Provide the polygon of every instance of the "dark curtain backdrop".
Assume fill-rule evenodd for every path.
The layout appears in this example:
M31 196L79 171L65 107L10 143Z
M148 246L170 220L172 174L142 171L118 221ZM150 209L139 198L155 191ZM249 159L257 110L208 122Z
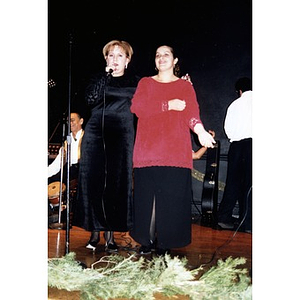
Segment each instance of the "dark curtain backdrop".
M96 0L84 1L64 1L65 5L61 5L61 1L49 0L49 32L48 36L49 50L48 54L49 60L48 68L49 72L49 79L53 79L56 83L55 87L49 88L48 107L48 134L51 135L67 108L68 96L69 47L72 36L72 83L71 106L73 110L79 110L87 121L89 114L84 102L83 93L86 81L92 73L104 68L104 60L102 54L102 47L112 39L120 39L128 41L134 49L134 54L128 70L142 76L154 75L154 56L157 46L168 44L174 47L178 55L182 74L189 73L192 79L198 98L201 110L201 116L206 128L214 130L221 143L221 154L227 154L229 144L223 130L223 124L227 106L236 98L234 87L235 81L242 76L252 76L252 0L227 0L197 1L185 0L168 2L160 1L141 1L105 2ZM59 126L51 142L60 142L61 130Z

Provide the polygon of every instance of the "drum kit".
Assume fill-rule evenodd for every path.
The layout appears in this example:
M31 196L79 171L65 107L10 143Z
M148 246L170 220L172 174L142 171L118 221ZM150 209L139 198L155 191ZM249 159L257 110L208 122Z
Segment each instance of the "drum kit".
M61 185L59 181L55 181L57 182L53 182L48 185L48 197L50 204L53 208L59 206L60 191L60 187ZM62 184L62 194L65 192L66 188L65 184L63 182Z
M64 200L65 196L66 186L65 184L60 182L61 181L57 181L50 183L48 186L48 193L49 215L49 221L48 219L49 224L49 228L54 229L64 229L66 224L61 220L65 218L62 215L63 211L66 209L66 205Z
M60 182L61 181L57 181L50 183L48 186L48 197L49 205L51 212L51 220L49 220L49 227L53 229L60 229L64 227L65 226L64 222L61 221L61 214L66 208L66 203L65 199L66 193L66 186L65 184ZM77 180L75 179L70 181L70 198L71 202L75 199L77 191ZM61 202L60 200L61 197Z

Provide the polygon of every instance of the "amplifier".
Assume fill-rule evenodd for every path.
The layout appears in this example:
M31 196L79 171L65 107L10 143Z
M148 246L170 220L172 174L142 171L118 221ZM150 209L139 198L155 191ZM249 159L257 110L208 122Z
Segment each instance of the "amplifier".
M61 146L61 144L57 143L49 143L48 148L48 158L51 159L55 159L59 152L59 150Z

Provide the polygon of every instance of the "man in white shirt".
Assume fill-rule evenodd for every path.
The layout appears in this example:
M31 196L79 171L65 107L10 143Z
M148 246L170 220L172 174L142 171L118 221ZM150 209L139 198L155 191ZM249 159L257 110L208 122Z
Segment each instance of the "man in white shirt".
M74 112L70 114L70 120L71 120L70 124L71 136L70 151L71 155L70 160L71 160L70 175L71 180L73 179L77 179L78 173L78 164L80 157L80 152L81 142L84 132L82 128L83 122L84 121L80 114ZM48 183L56 181L60 181L61 160L61 156L64 152L65 157L66 151L66 141L63 147L60 148L59 153L55 159L48 167ZM64 157L64 163L67 161ZM63 174L66 174L65 170Z
M219 207L218 216L218 225L223 229L234 229L234 223L232 213L237 201L239 205L239 222L243 221L241 229L247 232L252 231L252 180L252 84L249 78L243 77L236 82L235 87L239 97L230 104L227 110L224 125L225 132L230 141L230 145L228 153L228 160L226 184L223 197Z

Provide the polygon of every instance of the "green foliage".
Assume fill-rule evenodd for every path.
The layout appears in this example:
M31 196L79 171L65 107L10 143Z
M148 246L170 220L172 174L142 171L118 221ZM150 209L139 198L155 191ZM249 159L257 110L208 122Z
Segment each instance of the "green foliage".
M251 299L252 290L251 288L250 279L247 275L247 270L238 268L238 266L245 263L245 258L239 258L233 259L230 257L224 261L219 260L217 266L213 267L205 273L198 279L195 279L201 268L191 271L186 268L187 260L176 257L172 258L168 255L157 257L153 257L152 260L146 260L142 257L138 258L134 255L127 258L119 255L104 256L90 268L83 269L75 259L75 253L69 253L65 257L49 259L48 264L48 285L55 288L81 292L81 298L90 300L122 298L150 300L154 299L154 293L161 293L166 296L181 295L186 295L193 299ZM102 264L98 269L93 268L98 264Z

